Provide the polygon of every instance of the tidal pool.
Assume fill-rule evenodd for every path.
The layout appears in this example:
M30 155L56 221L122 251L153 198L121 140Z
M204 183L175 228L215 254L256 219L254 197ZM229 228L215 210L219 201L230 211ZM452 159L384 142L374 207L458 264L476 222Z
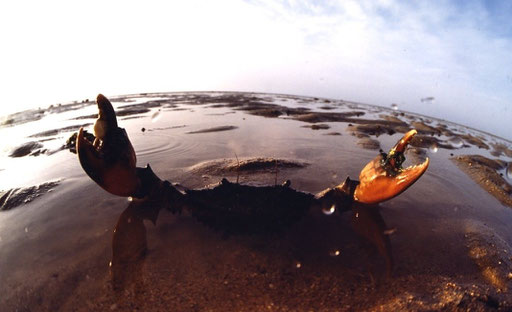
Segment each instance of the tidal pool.
M119 126L125 128L137 154L137 166L142 167L149 163L159 177L193 190L216 184L223 178L255 186L274 185L290 179L293 189L313 194L341 183L347 176L357 180L361 169L382 150L388 150L408 129L415 128L419 132L407 154L406 164L416 164L428 156L431 161L429 169L416 183L401 195L376 207L354 206L352 210L342 211L338 208L311 210L301 219L277 232L239 235L212 228L185 211L180 215L163 209L158 213L139 214L134 210L133 200L112 195L101 189L85 174L67 141L81 125L91 130L97 111L94 101L85 100L6 116L0 128L3 143L0 153L0 303L1 311L89 311L93 310L196 311L260 311L421 310L512 309L512 190L511 181L512 142L456 124L402 111L337 100L271 94L204 92L200 93L164 93L129 95L110 98L117 112Z

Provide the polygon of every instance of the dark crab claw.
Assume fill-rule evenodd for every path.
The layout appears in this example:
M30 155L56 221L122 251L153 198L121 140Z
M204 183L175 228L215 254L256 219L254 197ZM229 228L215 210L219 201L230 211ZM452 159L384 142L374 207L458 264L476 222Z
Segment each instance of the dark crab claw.
M95 136L94 143L85 138L83 128L80 129L76 140L76 148L80 163L82 167L89 177L105 190L115 195L122 196L135 196L139 187L139 180L136 173L136 157L135 152L124 129L118 127L115 112L109 100L104 96L99 94L97 98L97 103L99 111L98 118L95 123L94 128L94 134Z
M356 188L354 195L354 199L359 202L371 204L381 202L392 198L403 192L417 180L418 180L428 167L429 163L428 157L423 163L403 169L402 164L405 159L404 152L409 142L417 132L416 130L409 130L397 143L390 151L387 155L383 153L367 164L362 170L359 177L360 183Z

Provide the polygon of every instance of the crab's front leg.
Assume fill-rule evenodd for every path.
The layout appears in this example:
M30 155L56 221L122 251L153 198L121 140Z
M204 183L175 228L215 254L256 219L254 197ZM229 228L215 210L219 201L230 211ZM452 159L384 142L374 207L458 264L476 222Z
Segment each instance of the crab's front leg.
M366 204L376 204L392 198L398 195L404 191L422 176L428 167L429 163L428 158L421 164L402 169L402 164L405 160L404 152L409 142L417 132L416 130L411 130L404 135L390 151L388 154L382 153L366 165L362 170L359 177L360 181L352 180L348 178L342 183L332 188L323 191L317 194L315 203L320 205L322 209L327 211L331 209L342 212L350 209L354 203L354 201Z
M115 112L110 102L107 98L100 94L97 98L97 102L99 113L94 126L95 140L92 142L85 137L83 127L79 130L76 142L76 148L80 163L82 167L89 177L105 190L115 195L122 196L137 196L140 188L140 182L137 175L136 162L136 155L125 130L118 127Z
M405 159L404 153L408 144L417 132L416 130L411 130L404 135L389 152L388 154L382 153L366 165L360 173L359 179L359 183L355 189L353 196L356 201L369 204L379 203L392 198L400 194L417 181L427 169L429 164L428 157L423 163L406 168L402 168L402 164Z

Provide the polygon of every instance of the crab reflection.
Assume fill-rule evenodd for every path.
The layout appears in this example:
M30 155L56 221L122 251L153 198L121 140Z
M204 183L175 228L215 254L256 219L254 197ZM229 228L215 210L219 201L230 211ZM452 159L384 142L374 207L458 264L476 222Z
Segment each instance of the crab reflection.
M136 292L145 286L143 279L145 262L148 246L146 227L149 220L155 227L161 209L165 209L173 213L176 211L169 204L168 185L164 183L158 185L151 191L150 195L142 199L133 199L119 217L113 233L112 245L111 278L113 289L117 292L132 289ZM349 226L356 235L349 238L363 249L363 257L366 256L368 273L373 283L379 275L390 279L393 268L393 259L389 234L393 231L388 229L384 220L379 211L382 207L376 204L371 205L353 202L350 208L339 212L334 215L350 214L350 222L340 222L338 226ZM213 231L224 230L216 227L211 227ZM382 261L385 266L375 265ZM195 208L188 205L189 212ZM244 234L248 233L231 233L231 235ZM351 256L357 257L358 253ZM380 260L376 259L376 254Z
M113 288L116 290L122 290L134 284L136 288L142 284L141 276L144 262L147 250L147 245L146 228L144 224L144 220L150 220L155 226L160 210L166 208L170 210L169 203L169 195L167 183L158 183L151 191L149 196L143 199L131 199L129 205L121 214L113 231L112 246L111 275Z
M370 205L354 202L351 213L351 224L355 232L365 241L371 244L378 252L385 262L385 273L386 277L390 278L393 268L393 261L390 238L389 237L393 230L388 229L379 211L379 205ZM372 270L370 268L370 274L373 280ZM370 254L373 250L369 250Z
M114 290L124 289L129 285L138 285L141 281L140 277L147 249L146 229L143 222L146 212L144 209L140 209L139 205L132 202L127 207L120 216L114 230L112 242L112 249L111 272L112 283Z

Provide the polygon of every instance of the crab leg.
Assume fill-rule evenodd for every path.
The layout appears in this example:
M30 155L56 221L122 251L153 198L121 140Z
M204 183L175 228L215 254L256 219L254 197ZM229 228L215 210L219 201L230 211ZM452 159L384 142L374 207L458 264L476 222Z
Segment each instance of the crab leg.
M99 111L99 116L94 125L95 141L91 142L85 138L83 127L79 130L76 142L76 148L80 163L85 172L100 186L107 191L115 195L124 196L134 196L140 187L140 183L136 173L136 156L133 148L124 129L118 127L115 113L113 107L106 97L100 94L97 98L97 103Z
M385 201L394 197L400 194L417 181L427 169L429 164L428 157L423 163L403 169L401 166L405 158L404 153L408 144L417 132L416 130L410 130L400 139L387 155L383 153L367 164L361 172L359 177L360 181L354 192L354 199L359 202L371 204Z

